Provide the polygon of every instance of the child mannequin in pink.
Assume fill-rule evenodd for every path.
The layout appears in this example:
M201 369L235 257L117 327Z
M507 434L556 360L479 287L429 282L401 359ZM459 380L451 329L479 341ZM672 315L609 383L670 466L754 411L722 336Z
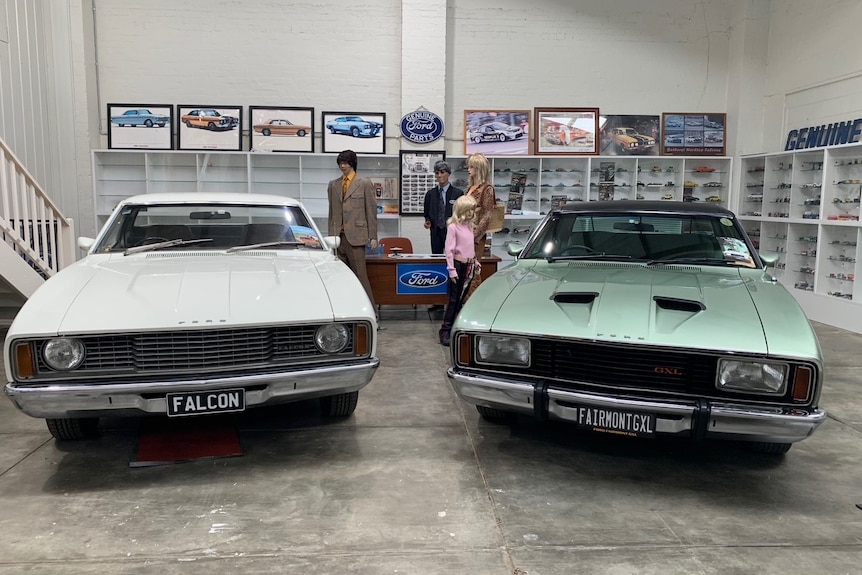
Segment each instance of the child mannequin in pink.
M447 292L448 300L439 334L439 340L442 345L449 346L452 326L462 306L465 294L475 273L479 273L479 264L476 259L473 223L477 203L473 197L464 195L458 198L453 206L453 215L448 221L445 250L449 279Z

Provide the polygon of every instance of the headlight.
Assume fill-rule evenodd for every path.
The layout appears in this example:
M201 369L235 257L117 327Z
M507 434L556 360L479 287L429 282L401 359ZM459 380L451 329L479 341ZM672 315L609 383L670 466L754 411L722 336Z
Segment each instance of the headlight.
M318 349L325 353L334 354L343 351L349 342L349 333L347 327L342 324L328 324L318 328L315 333L315 343Z
M530 343L529 339L504 336L477 336L477 342L476 359L477 363L487 363L528 366L530 362Z
M730 390L750 393L782 395L786 390L788 364L723 359L719 361L718 372L717 388L723 390Z
M42 354L46 363L50 368L61 371L71 370L77 368L82 362L84 358L84 348L83 344L80 340L69 338L54 338L46 342L43 348Z

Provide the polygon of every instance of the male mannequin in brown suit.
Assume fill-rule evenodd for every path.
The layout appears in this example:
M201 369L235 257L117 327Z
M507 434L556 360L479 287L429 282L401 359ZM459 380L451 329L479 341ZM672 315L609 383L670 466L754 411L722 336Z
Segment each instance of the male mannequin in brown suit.
M373 249L377 249L377 207L375 190L371 181L356 174L357 156L352 150L345 150L338 155L337 160L342 176L329 182L328 187L329 210L328 215L328 235L341 237L338 255L354 272L365 289L373 307L376 308L366 268L365 248L367 244Z

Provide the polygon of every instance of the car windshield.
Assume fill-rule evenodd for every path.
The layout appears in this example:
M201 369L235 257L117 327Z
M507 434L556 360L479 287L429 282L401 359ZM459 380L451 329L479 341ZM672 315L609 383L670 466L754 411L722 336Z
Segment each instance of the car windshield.
M95 253L136 252L169 249L218 250L223 251L250 246L256 246L277 249L323 249L323 241L303 210L297 206L230 204L183 203L179 204L126 205L111 218L105 235L94 249Z
M756 268L753 252L743 233L731 218L707 214L691 213L656 214L584 214L563 212L551 216L535 237L530 240L520 257L530 259L545 259L551 262L575 259L592 259L636 261L656 265L667 263L696 263L700 265L735 265Z

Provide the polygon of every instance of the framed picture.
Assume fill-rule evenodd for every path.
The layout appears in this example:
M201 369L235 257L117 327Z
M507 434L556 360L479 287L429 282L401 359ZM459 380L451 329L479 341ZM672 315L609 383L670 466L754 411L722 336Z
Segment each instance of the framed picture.
M480 153L487 155L508 154L529 154L530 147L529 140L531 114L529 110L465 110L464 114L465 144L465 154Z
M726 113L663 113L662 118L662 155L707 156L725 156Z
M655 156L659 154L661 145L660 136L660 115L609 115L600 117L600 155L626 155Z
M207 106L197 105L177 105L178 126L177 133L177 147L181 150L214 150L237 151L241 150L242 118L242 106L212 105Z
M540 155L595 155L599 153L599 142L600 119L598 108L535 108L535 118L536 134L534 139L535 143L535 154Z
M249 150L255 152L305 152L314 153L314 108L286 107L249 106L250 138Z
M373 154L385 154L385 113L333 112L323 111L322 116L322 145L324 153L338 153L344 150L349 149L358 153Z
M172 127L174 123L173 106L168 104L124 104L108 103L107 107L108 131L108 149L155 149L168 150L172 149Z
M422 215L424 211L424 201L425 195L429 190L437 185L434 169L435 163L445 159L445 151L412 151L400 150L400 182L399 211L400 215Z

